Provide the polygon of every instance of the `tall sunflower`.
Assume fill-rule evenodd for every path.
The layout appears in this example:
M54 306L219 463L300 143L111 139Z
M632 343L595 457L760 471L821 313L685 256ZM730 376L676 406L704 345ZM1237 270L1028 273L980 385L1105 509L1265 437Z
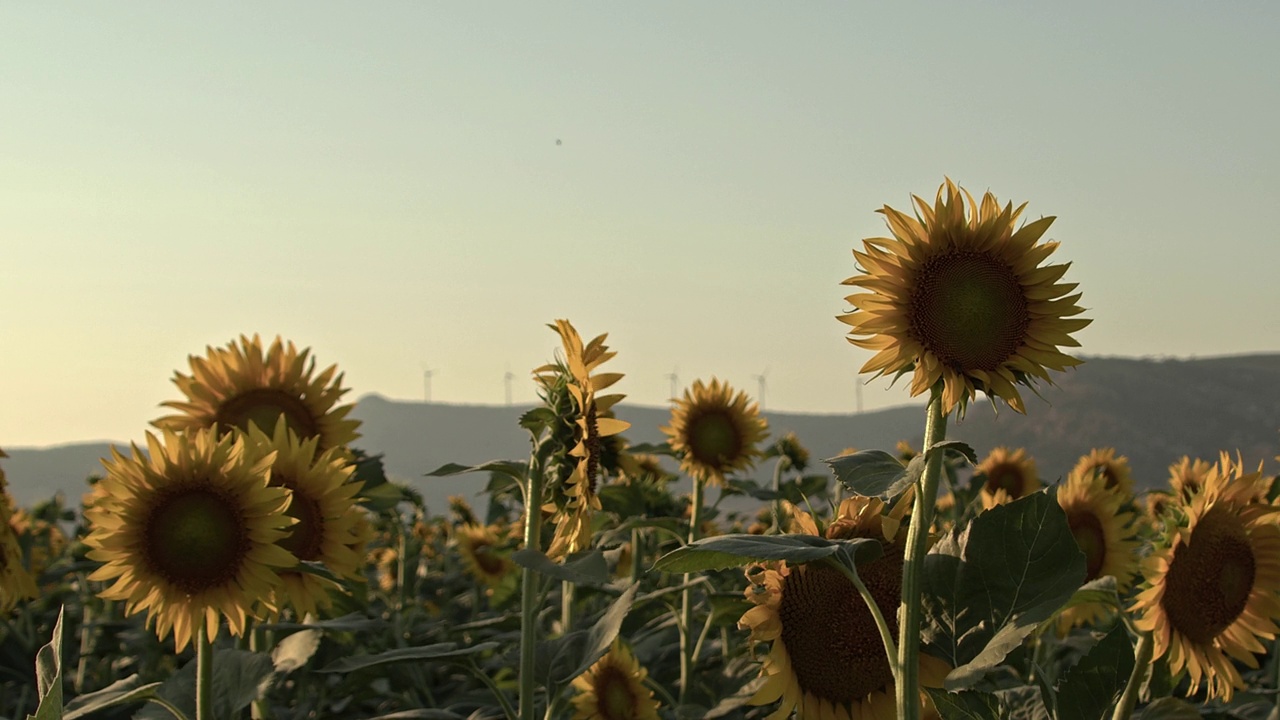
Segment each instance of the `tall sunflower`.
M1110 489L1114 488L1131 498L1133 494L1133 480L1127 457L1123 456L1117 456L1115 448L1095 448L1087 455L1081 457L1071 472L1079 474L1090 474L1097 473L1104 477L1106 487Z
M23 553L16 534L11 527L10 520L15 504L8 492L4 471L0 468L0 616L7 614L19 601L35 598L39 593L34 580L23 564ZM8 458L7 454L0 450L0 458Z
M152 423L156 428L180 432L217 426L245 431L253 424L266 433L272 432L280 418L284 418L290 430L303 439L318 438L318 451L345 446L359 437L359 421L346 418L354 406L334 407L347 390L341 387L343 377L332 364L316 376L314 360L308 347L299 352L292 342L284 343L278 335L265 352L257 334L251 340L244 335L224 348L206 347L207 357L188 356L192 375L176 373L173 381L186 397L187 401L169 401L161 403L182 413L159 418Z
M749 702L758 706L782 700L770 720L788 718L794 709L799 720L893 718L895 708L894 679L875 621L858 591L840 571L821 562L793 567L781 561L748 567L745 597L755 605L740 618L739 628L751 630L750 643L773 641L760 670L766 681ZM885 553L875 561L859 566L858 573L877 604L893 636L897 636L906 528L902 520L910 508L912 493L908 492L890 509L880 499L855 496L844 500L823 534L810 514L792 507L793 531L836 539L862 537L880 540ZM946 662L922 653L920 657L921 685L939 688L950 669Z
M1041 487L1034 459L1027 454L1024 448L1013 450L1006 447L997 447L975 468L974 475L983 479L983 484L980 493L984 508L989 509L995 506L1028 495Z
M1059 283L1070 264L1040 265L1058 246L1054 241L1036 244L1055 218L1045 217L1014 229L1024 207L1001 206L989 191L979 205L970 194L947 179L940 188L933 206L915 196L915 218L886 206L881 210L893 237L865 239L863 252L853 251L861 273L843 282L863 290L845 298L854 309L838 318L852 327L849 342L876 352L860 372L899 375L913 370L912 397L943 381L943 413L959 406L962 412L977 390L1004 399L1016 412L1026 412L1017 384L1032 387L1037 379L1052 383L1047 369L1062 370L1082 362L1059 351L1059 346L1079 346L1070 334L1087 326L1091 320L1071 317L1083 312L1073 283Z
M270 476L270 486L287 489L292 499L285 513L296 520L278 544L302 562L320 563L335 577L352 580L360 577L362 554L357 552L359 521L364 512L354 500L363 483L353 480L354 466L348 464L339 447L318 452L318 437L302 440L288 428L286 421L281 417L270 436L252 424L247 436L248 450L254 456L274 456ZM282 585L267 607L281 608L286 603L294 609L299 619L331 606L330 591L342 591L343 587L319 574L300 570L280 570Z
M1120 492L1119 488L1109 488L1103 474L1072 472L1058 489L1057 499L1067 518L1068 525L1086 560L1086 582L1107 576L1115 577L1117 591L1122 594L1128 590L1138 569L1137 547L1141 544L1135 537L1134 514L1121 509L1132 505L1132 498ZM1090 603L1069 608L1059 615L1057 626L1060 633L1065 634L1071 627L1095 623L1108 615L1108 608L1102 604Z
M758 446L767 436L767 422L759 413L758 406L742 391L735 391L729 384L713 377L709 385L698 380L677 399L672 409L670 424L660 429L669 437L670 447L681 457L681 469L696 480L718 486L724 485L726 475L751 468L761 453Z
M112 447L112 460L103 462L108 474L100 481L113 503L96 505L86 513L91 529L85 540L89 558L104 563L88 579L114 582L99 594L105 599L125 601L127 615L145 611L162 641L173 630L177 649L181 652L203 621L209 638L217 637L220 616L226 616L231 633L240 635L255 605L268 600L280 583L279 570L293 566L297 559L279 545L294 520L285 514L290 499L288 489L268 485L274 455L253 456L246 452L244 438L212 428L181 435L165 430L162 440L147 432L147 454L134 445L128 458Z
M1260 639L1273 639L1280 630L1274 622L1280 615L1280 508L1258 500L1265 481L1260 472L1246 473L1240 464L1224 457L1208 472L1202 489L1182 507L1180 522L1170 522L1151 555L1141 562L1146 583L1131 607L1137 628L1154 634L1154 660L1166 656L1172 673L1188 672L1192 694L1204 683L1209 697L1230 701L1235 689L1245 687L1233 660L1257 669L1257 654L1266 650Z
M1201 459L1192 459L1185 455L1169 466L1169 485L1175 495L1185 502L1190 500L1202 487L1212 465Z
M571 700L576 710L572 720L658 720L659 702L653 698L653 691L643 686L648 671L641 666L629 648L619 638L615 640L608 653L584 673L573 680L571 685L580 692Z
M556 558L584 549L590 545L592 513L601 508L597 486L603 474L602 463L606 450L606 439L618 435L631 425L612 416L611 408L626 396L621 394L599 395L599 391L609 388L624 376L620 373L596 373L602 364L616 355L604 344L607 334L600 335L584 345L580 335L568 320L557 320L551 327L561 337L564 354L563 361L542 366L534 371L536 380L549 391L563 384L572 399L572 422L574 437L568 456L573 459L572 468L562 485L567 501L563 507L553 505L555 534L546 554Z

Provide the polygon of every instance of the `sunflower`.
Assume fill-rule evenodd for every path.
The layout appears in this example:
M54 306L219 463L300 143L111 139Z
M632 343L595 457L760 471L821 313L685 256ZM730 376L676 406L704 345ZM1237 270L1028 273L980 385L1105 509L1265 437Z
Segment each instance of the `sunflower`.
M1120 492L1130 497L1133 495L1133 480L1127 457L1123 456L1116 457L1115 448L1095 448L1087 455L1081 457L1073 469L1071 473L1085 474L1098 473L1104 477L1108 489L1118 488Z
M23 564L23 553L17 536L10 524L11 514L15 505L7 489L7 484L3 469L0 469L0 616L7 614L19 600L34 599L39 592L34 580ZM9 457L1 449L0 458Z
M502 540L503 528L499 525L484 526L478 525L460 525L455 532L455 537L459 554L468 573L482 583L491 588L501 583L508 575L516 570L516 564L511 560L509 552L502 551Z
M1260 639L1273 639L1280 630L1274 622L1280 615L1280 526L1277 522L1278 507L1257 500L1264 481L1260 471L1246 474L1240 464L1224 457L1207 473L1202 490L1182 507L1181 520L1173 524L1142 563L1145 585L1131 608L1138 629L1153 633L1155 660L1167 655L1171 673L1188 672L1191 693L1197 692L1203 680L1209 697L1230 701L1234 689L1245 687L1233 660L1255 669L1259 666L1255 654L1266 650Z
M620 639L615 639L608 653L584 673L573 680L571 685L580 691L572 700L575 710L572 720L659 720L658 709L660 705L653 697L653 691L643 686L648 671L641 666L633 654Z
M1152 489L1145 494L1145 514L1148 524L1152 527L1158 529L1162 528L1170 507L1174 505L1176 501L1175 497L1169 493Z
M62 556L68 545L68 540L65 533L57 523L33 515L22 508L17 508L10 517L9 524L15 536L19 538L20 545L26 548L27 568L33 579L39 579L52 563Z
M113 501L109 506L97 505L86 513L91 529L85 541L90 559L103 563L88 579L115 582L99 594L105 599L126 601L126 615L146 611L161 641L173 631L178 652L184 648L203 621L210 639L217 636L220 616L226 616L231 633L241 635L253 607L269 599L280 583L279 570L295 565L296 558L280 546L294 520L285 514L291 500L288 489L268 485L274 455L256 456L246 451L244 438L210 428L183 435L164 430L162 440L147 432L147 453L134 446L128 458L113 447L111 461L103 461L108 475L100 482Z
M1169 466L1169 483L1174 494L1186 502L1203 487L1204 480L1212 466L1211 464L1198 458L1193 460L1188 456L1184 456Z
M1099 473L1071 473L1058 489L1057 499L1067 518L1069 528L1086 561L1086 582L1107 576L1115 577L1117 590L1121 595L1128 590L1138 569L1137 547L1141 544L1135 538L1134 513L1122 511L1123 507L1132 505L1132 498L1107 485L1105 476ZM1072 607L1062 612L1057 621L1058 632L1064 634L1074 626L1096 623L1108 614L1108 608L1101 604L1091 603Z
M853 253L862 273L843 281L864 291L846 297L854 309L838 318L852 327L849 342L878 353L861 368L861 372L900 375L915 369L910 391L913 397L943 382L943 413L959 405L962 414L977 390L1005 400L1016 412L1026 412L1017 384L1033 388L1036 378L1051 383L1047 369L1062 370L1082 362L1059 351L1058 346L1079 346L1069 334L1087 326L1091 320L1071 317L1083 312L1073 283L1059 283L1070 264L1040 265L1058 246L1054 241L1036 244L1055 218L1048 216L1014 229L1024 207L1000 206L994 195L986 192L980 206L971 195L948 180L940 187L933 207L915 196L916 218L886 206L881 210L893 237L864 239L864 251Z
M252 424L247 436L248 450L253 455L264 456L274 453L269 485L287 489L292 499L285 513L296 520L278 544L302 562L320 563L334 576L346 579L358 578L362 554L357 552L359 519L364 511L353 500L363 484L351 478L355 467L349 464L338 447L318 453L318 436L303 441L289 429L285 420L281 417L270 437ZM342 590L342 586L316 573L299 570L287 570L279 573L283 586L276 595L281 602L268 602L269 607L280 607L286 603L292 607L300 619L332 606L329 591Z
M794 431L789 431L775 441L766 453L764 457L777 457L784 460L788 463L785 467L802 473L807 467L810 456L809 451L801 444L797 435Z
M566 320L558 320L551 327L561 337L564 353L563 362L545 365L534 370L536 380L550 392L562 383L572 398L574 435L573 447L567 453L573 460L571 469L562 486L567 500L564 507L550 506L554 512L555 534L546 554L556 559L586 548L591 542L591 513L601 508L596 488L602 475L602 459L605 453L605 439L617 435L631 425L612 416L611 408L625 396L620 394L598 395L599 391L611 386L624 376L619 373L596 373L602 364L616 355L604 344L607 334L598 336L585 345L576 329Z
M761 454L757 446L767 436L767 421L759 415L758 406L749 400L744 392L734 390L728 383L712 378L710 385L698 380L673 405L670 425L660 429L670 438L670 447L681 457L681 469L697 481L723 486L727 474L751 468Z
M303 439L319 438L318 451L345 446L360 436L356 431L360 423L346 417L354 406L334 407L347 390L341 387L343 377L333 364L316 376L314 359L308 347L299 352L292 342L285 344L278 336L265 353L258 335L250 339L242 335L238 345L234 340L225 348L206 348L207 357L188 356L192 375L175 374L173 381L186 397L187 401L168 401L161 404L182 412L152 421L155 427L179 432L216 426L247 431L252 424L265 432L273 432L279 418L284 418L290 430Z
M781 561L748 567L745 597L755 605L742 616L738 627L751 630L750 643L773 641L760 670L766 681L749 702L758 706L783 700L770 719L781 720L795 711L799 720L838 718L845 720L893 717L895 707L894 680L876 624L860 594L840 571L822 562L792 567ZM845 499L823 534L832 540L860 537L879 539L885 552L878 560L858 566L858 573L878 605L892 635L897 636L906 528L902 521L910 507L912 492L907 492L889 509L881 499L856 496ZM950 669L943 660L920 654L921 685L939 688ZM819 528L810 514L792 507L793 531L819 536Z
M1026 452L1024 448L1014 450L1004 447L996 447L975 469L974 474L985 479L980 494L985 509L1025 496L1037 490L1040 486L1035 461Z

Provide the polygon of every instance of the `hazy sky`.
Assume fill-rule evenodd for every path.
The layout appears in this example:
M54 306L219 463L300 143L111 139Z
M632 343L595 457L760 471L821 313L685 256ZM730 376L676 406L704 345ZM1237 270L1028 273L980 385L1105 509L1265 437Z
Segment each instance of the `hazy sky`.
M755 393L755 375L767 371L769 409L852 411L857 368L870 356L844 340L842 279L854 273L851 248L886 231L876 208L934 194L943 177L1059 218L1049 230L1095 324L1077 334L1084 354L1199 356L1280 350L1280 237L1274 217L1280 178L1280 3L993 3L218 3L4 3L0 19L0 447L140 437L162 401L180 397L169 379L188 357L243 333L282 334L343 369L352 394L422 399L424 366L434 369L434 400L501 404L504 371L516 373L515 401L535 399L527 372L550 357L558 340L543 324L567 316L587 337L607 331L632 402L662 404L675 367L682 384L716 374ZM907 402L906 389L878 382L865 392L867 408Z

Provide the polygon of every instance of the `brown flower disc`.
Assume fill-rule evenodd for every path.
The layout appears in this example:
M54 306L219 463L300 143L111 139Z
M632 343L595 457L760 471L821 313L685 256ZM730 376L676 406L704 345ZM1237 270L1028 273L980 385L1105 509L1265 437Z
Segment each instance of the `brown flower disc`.
M1011 267L1000 259L982 251L954 250L928 258L922 265L916 277L916 286L910 300L908 317L911 336L946 365L954 369L995 371L1018 351L1025 340L1030 322L1026 293Z
M1256 562L1253 548L1238 518L1221 507L1210 510L1195 527L1189 540L1174 550L1165 579L1165 590L1161 603L1173 628L1195 642L1210 643L1236 620L1244 610L1253 587L1256 573Z

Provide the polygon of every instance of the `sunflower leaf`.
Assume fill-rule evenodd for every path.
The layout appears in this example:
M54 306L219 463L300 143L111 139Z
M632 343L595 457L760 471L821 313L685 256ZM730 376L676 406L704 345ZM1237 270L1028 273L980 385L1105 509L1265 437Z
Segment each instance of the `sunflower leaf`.
M1055 717L1059 720L1087 720L1100 717L1111 707L1126 684L1134 666L1134 652L1127 633L1122 624L1118 624L1096 644L1075 666L1068 670L1056 686Z
M944 440L933 445L925 451L924 455L927 461L929 455L935 452L940 452L957 454L963 457L972 465L977 465L978 461L975 450L968 444L958 440Z
M1042 693L1036 688L1029 685L997 691L995 694L1000 701L1001 711L999 717L1005 720L1053 720L1042 700Z
M901 493L910 485L923 469L922 463L916 468L906 466L896 457L884 451L876 450L866 450L823 460L832 470L837 480L856 494L874 497L893 497Z
M610 580L608 569L603 554L599 549L571 555L563 564L555 562L542 552L527 547L512 554L512 559L516 564L555 579L572 583L592 586L606 583Z
M923 590L924 640L955 667L946 682L948 690L961 690L972 686L1070 598L1083 582L1086 570L1084 557L1077 545L1055 496L1043 490L978 515L961 534L944 539L925 558Z
M37 653L35 666L39 703L35 715L28 716L28 720L59 720L63 717L62 668L62 639L64 606L60 609L49 643L41 647Z
M344 657L314 672L322 673L343 673L383 664L404 661L443 660L457 658L488 651L501 647L497 642L485 642L459 649L456 643L438 643L429 645L400 648L372 655Z
M521 481L527 474L528 468L527 463L507 460L493 460L473 466L467 466L454 463L448 463L426 474L427 477L441 477L474 472L485 472L500 473Z
M259 697L263 689L273 676L274 670L271 659L267 654L228 649L215 649L213 655L213 717L237 717L243 709ZM188 662L155 689L155 694L180 710L188 718L197 717L194 701L196 686L196 660ZM135 715L133 720L173 720L173 716L167 708L157 704L148 704Z
M935 688L924 688L934 703L943 720L999 720L1001 716L999 698L993 694L975 691L964 691L957 693Z
M671 552L658 559L651 570L673 573L690 573L738 567L752 563L771 560L783 560L795 564L816 561L833 555L840 549L840 543L815 536L802 534L769 536L744 534L730 534L701 539Z
M1086 605L1099 604L1111 609L1118 609L1120 605L1117 589L1116 580L1113 576L1103 576L1085 584L1073 593L1069 600L1038 628L1039 632L1047 631L1053 624L1055 619L1065 611L1071 608Z
M591 626L586 639L582 655L573 671L561 677L557 683L564 687L573 679L584 673L607 653L620 632L622 623L633 604L640 583L632 583Z
M660 443L640 443L626 447L627 452L633 454L648 454L669 456L674 457L674 453L671 448L668 442L662 442Z
M142 702L156 696L160 681L138 686L139 676L135 674L117 681L103 689L90 693L79 695L67 704L61 720L78 720L91 714L111 707Z
M1141 720L1198 720L1202 717L1198 709L1193 705L1181 699L1170 697L1162 697L1151 702L1136 716Z

